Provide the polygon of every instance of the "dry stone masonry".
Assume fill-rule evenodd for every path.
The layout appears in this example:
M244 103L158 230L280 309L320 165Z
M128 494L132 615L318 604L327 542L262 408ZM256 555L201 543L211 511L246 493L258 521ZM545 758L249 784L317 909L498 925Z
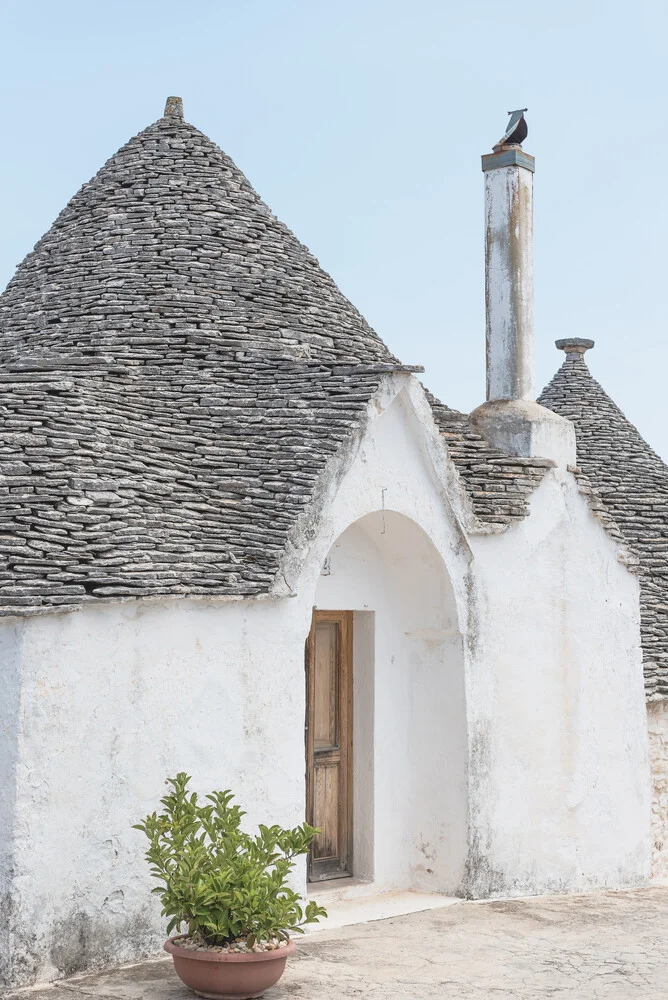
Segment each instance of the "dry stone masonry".
M307 501L324 466L353 429L387 369L246 358L243 365L224 356L193 357L189 363L134 366L61 352L60 360L5 363L2 367L2 425L0 429L0 615L77 607L88 600L128 597L202 595L217 596L250 595L269 590L289 529Z
M431 396L430 400L436 421L454 464L465 487L474 515L483 524L497 526L498 530L527 516L532 493L541 482L547 469L553 466L552 461L536 457L530 458L508 455L494 448L473 426L468 415L451 409Z
M19 268L0 301L0 614L17 615L77 608L87 601L194 595L241 597L269 592L291 527L310 499L326 463L354 433L382 379L392 372L418 370L400 364L308 251L268 209L230 158L184 118L180 99L169 98L164 116L122 147L74 197ZM641 561L643 640L649 697L668 696L668 568L668 474L666 468L593 379L578 351L570 354L539 400L577 425L581 490L612 536L627 541ZM527 516L530 498L552 463L546 459L510 456L489 445L467 417L429 396L434 416L474 515L473 530L500 531Z
M252 596L270 591L289 530L311 496L326 463L355 430L383 377L404 369L295 236L273 216L229 157L184 119L180 100L169 98L164 117L131 140L78 192L17 271L0 301L0 615L21 615L75 609L89 601L171 596ZM511 458L495 451L471 428L467 418L433 400L435 415L481 526L501 528L525 516L529 497L550 463Z
M205 355L207 349L247 352L260 350L274 356L292 352L301 359L315 349L319 358L365 362L396 360L309 252L267 208L229 157L197 129L185 122L169 101L171 112L124 145L74 197L20 267L1 299L0 314L3 348L17 351L77 348L92 353L109 351L127 363L175 363L178 356Z
M653 860L652 868L654 877L659 880L668 882L668 700L650 702L648 706L650 760L652 771L653 790L652 813L651 821Z

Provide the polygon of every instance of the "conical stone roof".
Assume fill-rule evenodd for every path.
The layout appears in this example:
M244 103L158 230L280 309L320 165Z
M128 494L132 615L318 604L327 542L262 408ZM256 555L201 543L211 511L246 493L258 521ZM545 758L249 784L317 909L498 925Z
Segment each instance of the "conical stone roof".
M86 602L142 597L249 596L271 591L290 530L310 500L326 464L363 421L366 406L386 373L402 367L304 246L273 215L228 156L183 118L179 100L169 99L164 117L127 143L71 201L20 267L0 300L0 615L22 615L80 608Z
M595 487L629 545L640 559L641 613L641 629L647 693L650 698L668 697L668 468L592 375L584 359L584 352L594 344L590 341L557 341L566 352L565 361L538 399L540 403L572 421L576 431L578 463Z
M359 362L394 361L392 354L309 252L269 210L231 159L203 134L183 119L180 99L168 99L165 116L125 144L73 198L19 268L0 301L0 341L3 351L98 351L137 359L174 360L174 353L220 350Z
M308 251L269 211L231 160L203 134L183 120L180 100L168 99L165 116L125 145L73 199L20 267L0 300L0 615L28 615L79 608L85 603L146 597L243 597L273 592L291 530L312 500L325 465L358 432L370 400L388 372L412 370L399 363ZM526 516L530 495L546 470L540 460L522 460L494 452L462 415L431 399L434 415L471 504L472 530L500 530Z

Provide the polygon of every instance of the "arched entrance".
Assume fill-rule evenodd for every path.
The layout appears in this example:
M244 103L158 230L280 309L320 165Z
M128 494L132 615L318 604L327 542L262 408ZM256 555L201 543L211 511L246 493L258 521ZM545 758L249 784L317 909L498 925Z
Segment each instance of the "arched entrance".
M311 862L311 879L348 874L375 881L379 887L412 887L452 893L463 877L467 842L467 747L462 645L453 590L443 559L424 531L410 518L391 511L377 511L349 525L332 546L316 587L314 622L306 659L310 686L307 713L307 783L309 790L309 821L326 826ZM318 745L324 756L318 763Z

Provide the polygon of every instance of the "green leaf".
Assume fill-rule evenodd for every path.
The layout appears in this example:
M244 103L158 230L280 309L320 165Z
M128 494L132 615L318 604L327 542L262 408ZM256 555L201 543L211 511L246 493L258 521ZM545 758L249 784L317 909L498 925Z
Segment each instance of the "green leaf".
M152 877L159 883L152 891L161 899L163 916L169 917L168 932L181 924L187 925L189 933L208 943L223 944L241 935L254 942L276 936L289 941L289 929L301 934L301 925L314 921L327 913L311 899L302 911L299 895L288 886L287 880L294 866L293 858L306 852L318 830L307 824L291 829L261 824L255 837L241 829L241 819L247 814L234 803L231 790L212 792L201 798L189 789L190 776L180 771L175 778L167 779L168 792L161 800L163 812L150 814L133 827L143 833L148 841L146 856Z

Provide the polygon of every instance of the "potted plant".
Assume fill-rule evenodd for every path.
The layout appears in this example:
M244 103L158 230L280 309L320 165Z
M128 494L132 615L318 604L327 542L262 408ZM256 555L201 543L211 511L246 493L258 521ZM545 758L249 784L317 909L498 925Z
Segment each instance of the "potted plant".
M172 956L176 973L198 996L228 1000L259 997L282 976L287 958L296 948L289 935L303 932L303 926L327 915L324 909L311 900L302 910L300 896L287 885L288 876L294 866L294 858L305 853L318 830L306 824L290 830L260 825L255 837L241 830L242 809L232 804L233 796L229 791L212 792L202 801L188 789L190 777L182 772L167 782L172 788L162 800L163 812L150 814L134 828L143 831L150 842L146 855L152 874L160 884L152 890L162 899L162 915L169 918L167 933L180 930L163 945Z

